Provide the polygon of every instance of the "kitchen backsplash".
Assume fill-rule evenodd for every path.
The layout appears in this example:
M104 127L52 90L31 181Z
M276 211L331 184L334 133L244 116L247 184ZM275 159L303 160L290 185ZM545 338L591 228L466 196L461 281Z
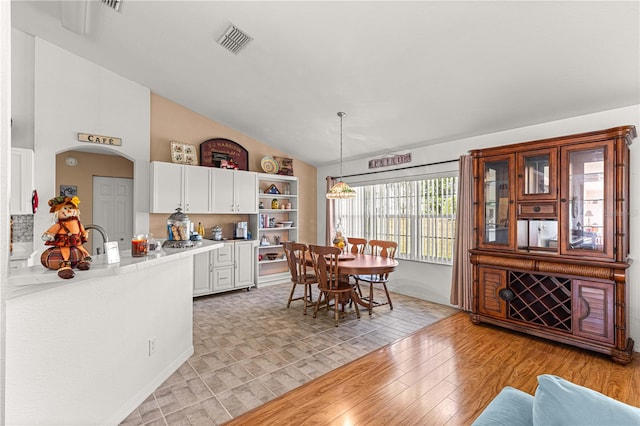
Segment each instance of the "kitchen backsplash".
M13 220L13 242L33 242L33 233L34 215L12 215L11 217Z

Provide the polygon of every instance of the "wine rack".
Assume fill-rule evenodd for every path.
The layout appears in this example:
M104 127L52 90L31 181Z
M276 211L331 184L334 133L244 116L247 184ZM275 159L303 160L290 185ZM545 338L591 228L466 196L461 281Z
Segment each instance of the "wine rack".
M523 272L509 271L509 288L513 294L513 298L509 301L508 312L509 318L548 327L561 331L572 332L572 315L571 280L567 278L539 275Z

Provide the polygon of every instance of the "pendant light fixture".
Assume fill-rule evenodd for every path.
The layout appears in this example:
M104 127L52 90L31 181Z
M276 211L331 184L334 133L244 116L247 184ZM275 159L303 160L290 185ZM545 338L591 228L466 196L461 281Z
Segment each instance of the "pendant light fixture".
M337 114L340 118L340 177L337 183L332 186L330 190L326 194L326 199L350 199L356 197L356 192L346 183L342 181L343 168L342 151L343 142L342 139L342 125L343 119L347 114L343 112L338 112Z

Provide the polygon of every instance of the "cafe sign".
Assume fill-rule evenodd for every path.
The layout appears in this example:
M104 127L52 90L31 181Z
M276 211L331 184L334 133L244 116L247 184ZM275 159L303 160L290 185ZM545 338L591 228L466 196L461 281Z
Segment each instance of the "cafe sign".
M115 137L98 135L82 133L78 133L78 141L85 142L100 144L108 145L121 146L122 144L122 139Z
M392 166L411 162L411 153L406 153L408 154L403 154L391 156L384 157L370 160L368 164L369 169L383 167Z

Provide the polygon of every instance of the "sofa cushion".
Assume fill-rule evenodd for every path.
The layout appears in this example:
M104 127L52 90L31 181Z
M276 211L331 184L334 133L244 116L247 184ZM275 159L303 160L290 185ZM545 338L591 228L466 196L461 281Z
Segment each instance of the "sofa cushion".
M473 423L472 426L494 426L498 425L521 426L528 426L532 425L532 418L533 396L514 388L507 386L495 397L480 415Z
M607 426L640 425L640 409L623 403L590 389L575 384L553 375L542 375L537 377L539 385L536 390L533 405L533 424L546 426L557 425L588 425Z

